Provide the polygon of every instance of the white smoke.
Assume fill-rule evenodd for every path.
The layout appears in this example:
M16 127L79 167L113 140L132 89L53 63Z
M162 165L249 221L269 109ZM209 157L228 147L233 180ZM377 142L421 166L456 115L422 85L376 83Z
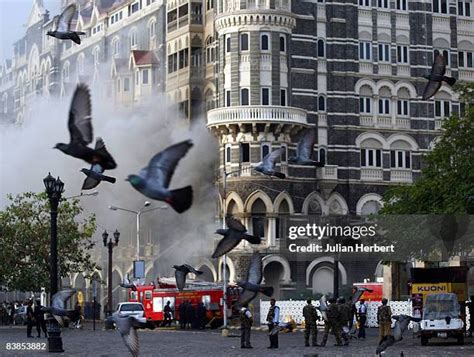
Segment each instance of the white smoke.
M185 157L180 161L171 181L171 189L192 185L194 192L193 206L187 211L179 215L170 207L166 210L158 210L143 214L141 220L141 248L150 239L155 247L154 260L158 261L160 268L157 274L168 275L172 272L171 264L195 263L199 256L210 256L213 249L213 234L215 230L216 190L214 184L214 167L217 157L217 143L205 126L205 120L199 120L191 126L175 110L168 107L162 96L154 96L152 104L125 108L116 106L110 99L99 99L101 91L93 87L91 91L94 136L103 138L108 149L118 163L118 168L104 173L117 178L116 184L102 183L97 187L100 195L93 197L82 197L80 201L86 213L95 213L99 225L95 235L97 255L104 254L101 235L105 227L110 233L117 228L121 233L120 247L128 247L128 256L122 257L131 263L135 256L136 215L121 211L111 211L107 206L112 205L138 211L148 199L135 190L125 179L129 174L136 173L145 166L153 155L169 146L182 140L191 139L194 145ZM90 165L52 148L58 142L70 142L67 127L68 115L72 92L63 99L47 99L40 97L32 102L22 125L1 127L0 181L0 209L9 203L5 195L31 191L38 192L44 190L43 179L49 172L55 177L59 176L65 184L64 198L79 194L85 176L79 170ZM167 205L162 202L150 200L153 207Z

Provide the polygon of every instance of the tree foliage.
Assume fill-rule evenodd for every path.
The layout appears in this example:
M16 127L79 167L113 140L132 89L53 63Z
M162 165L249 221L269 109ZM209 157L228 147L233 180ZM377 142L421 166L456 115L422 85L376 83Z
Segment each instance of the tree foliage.
M421 175L412 185L400 185L388 190L385 194L383 199L385 204L381 212L383 214L453 214L474 213L474 104L474 83L459 84L456 89L460 97L462 111L460 115L454 114L449 118L443 120L442 133L436 142L435 148L422 158L423 165Z
M49 199L45 193L37 193L27 192L15 196L9 195L8 198L11 202L0 214L0 282L10 290L31 291L39 291L42 286L49 290L50 216ZM94 245L91 238L96 229L95 216L81 217L80 222L78 217L83 212L78 200L63 200L59 203L58 214L58 255L59 273L61 277L65 277L74 272L85 272L90 274L100 268L92 259L90 252Z

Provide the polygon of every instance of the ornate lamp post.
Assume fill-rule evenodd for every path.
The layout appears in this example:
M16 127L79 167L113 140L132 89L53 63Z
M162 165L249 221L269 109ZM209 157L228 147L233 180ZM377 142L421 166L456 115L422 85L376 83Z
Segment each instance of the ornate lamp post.
M57 210L64 188L64 183L58 178L56 179L49 174L43 181L49 198L50 204L51 229L50 252L50 304L52 304L52 296L58 292L58 267L57 244ZM62 345L61 332L56 319L52 318L49 320L48 343L48 352L64 352Z
M107 312L107 316L110 316L112 313L112 258L113 248L117 246L119 242L120 233L117 229L113 234L115 240L113 242L112 239L108 239L109 235L106 230L102 234L104 246L108 248L108 297Z

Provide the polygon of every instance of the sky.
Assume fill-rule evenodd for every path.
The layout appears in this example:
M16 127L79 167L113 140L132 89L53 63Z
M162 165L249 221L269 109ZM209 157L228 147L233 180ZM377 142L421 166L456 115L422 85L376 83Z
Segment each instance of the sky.
M32 7L34 0L0 0L0 60L2 64L5 59L11 58L13 54L12 44L21 37L22 37L25 32L25 25ZM44 7L50 11L51 16L53 16L59 12L61 0L43 0Z

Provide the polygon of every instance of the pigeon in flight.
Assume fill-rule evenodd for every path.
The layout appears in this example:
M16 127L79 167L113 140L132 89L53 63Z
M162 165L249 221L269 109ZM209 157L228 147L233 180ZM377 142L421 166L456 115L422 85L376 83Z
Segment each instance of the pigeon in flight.
M261 237L246 234L247 230L245 226L237 219L233 217L226 218L227 229L218 229L215 233L224 236L219 242L213 254L212 253L212 258L217 258L225 254L226 254L234 248L244 239L253 244L261 244Z
M175 270L175 276L176 284L178 288L179 291L183 291L185 286L186 278L187 274L189 273L193 273L197 275L201 275L204 273L201 271L199 271L187 264L184 264L179 266L177 265L172 265Z
M441 86L443 81L447 83L451 86L455 84L456 80L455 78L445 76L446 68L446 62L442 54L438 50L434 50L434 61L429 75L423 77L429 80L429 81L425 87L422 98L423 100L427 100L433 96L437 93Z
M75 289L65 289L60 291L53 295L52 300L52 305L49 307L43 307L41 311L47 312L52 314L60 324L62 327L64 324L63 317L68 317L72 321L77 321L80 317L80 311L74 310L66 310L66 303L71 297L73 295L77 292Z
M132 291L136 291L137 289L135 285L136 284L131 283L129 279L128 274L127 275L123 277L122 282L120 284L121 287L127 289L132 289Z
M173 145L152 157L147 167L143 168L138 175L129 175L126 180L138 191L147 197L157 200L164 201L171 205L176 212L181 213L187 210L191 206L193 197L193 191L191 185L180 189L172 190L168 188L173 174L180 159L184 157L193 144L190 139L182 142Z
M101 138L97 138L95 149L86 146L91 143L93 139L93 129L91 121L91 103L89 89L85 84L79 84L76 88L71 104L69 114L68 127L70 135L70 144L60 143L56 144L54 148L58 149L68 155L84 160L92 165L99 164L105 170L115 169L117 166L114 160L110 154L106 149L104 142Z
M264 157L262 162L258 163L256 167L254 169L259 172L265 175L271 176L275 176L279 178L283 179L287 176L281 172L275 171L275 163L276 159L280 157L282 152L283 152L284 148L280 148L268 154Z
M399 341L403 340L403 334L406 330L408 326L411 321L418 322L422 320L420 318L416 318L406 315L400 314L402 315L398 315L392 316L392 319L396 320L394 327L392 330L392 334L383 338L380 342L376 350L376 354L379 355L383 352L389 347Z
M153 329L156 327L154 325L148 322L143 322L139 320L133 315L122 315L118 312L114 312L111 316L107 318L106 323L109 325L115 324L116 327L119 331L126 346L130 352L133 357L138 356L139 352L139 342L138 335L136 330L148 328L149 329Z
M358 301L365 291L369 292L373 292L374 291L370 289L365 287L358 286L354 286L353 289L353 293L351 303L354 304Z
M289 157L288 159L289 163L294 164L309 166L324 167L324 163L316 161L311 158L313 154L313 149L315 141L315 137L314 130L309 128L305 130L298 143L296 156Z
M236 283L243 289L242 293L239 298L239 304L243 305L247 304L255 298L259 292L269 297L273 295L274 287L267 287L260 285L263 278L263 265L262 258L258 252L256 252L252 255L248 270L246 280Z
M100 181L106 181L112 183L112 184L116 182L116 180L114 177L103 175L104 169L98 164L93 164L90 169L84 168L80 170L87 176L83 183L82 190L89 190L94 188L99 185ZM97 144L96 149L97 151Z
M79 35L85 35L85 32L71 31L71 25L72 19L77 10L75 4L71 4L65 8L61 14L54 17L53 21L54 23L54 27L53 31L48 31L47 35L60 39L65 40L69 39L76 43L76 44L80 44L81 42Z
M328 308L327 304L327 300L325 295L322 295L319 301L319 306L318 308L321 313L323 320L328 321L327 317L327 313L326 312Z

